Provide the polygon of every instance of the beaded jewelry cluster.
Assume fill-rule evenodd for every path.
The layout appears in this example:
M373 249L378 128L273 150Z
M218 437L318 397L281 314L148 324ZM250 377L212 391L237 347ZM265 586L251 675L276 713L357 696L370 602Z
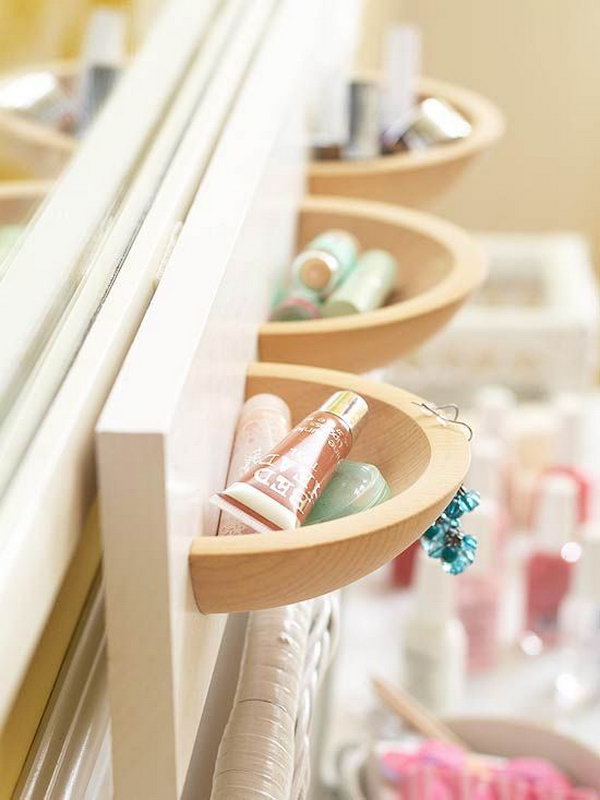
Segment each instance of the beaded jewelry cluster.
M440 559L444 571L453 574L460 574L472 564L475 559L477 548L477 540L463 530L459 521L462 516L474 510L480 503L479 493L461 487L444 511L435 522L421 537L420 541L423 548L430 557Z

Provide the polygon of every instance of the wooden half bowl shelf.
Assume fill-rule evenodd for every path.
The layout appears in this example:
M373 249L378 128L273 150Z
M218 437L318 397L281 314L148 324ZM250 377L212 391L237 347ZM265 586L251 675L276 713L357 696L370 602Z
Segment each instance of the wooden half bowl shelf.
M311 164L309 175L309 190L311 194L320 194L359 197L418 207L430 203L451 187L474 158L497 141L504 131L504 120L502 114L494 104L477 93L436 80L423 77L420 82L420 93L422 97L432 96L444 100L462 113L472 126L471 134L463 139L434 146L424 151L414 151L383 156L366 161L316 161Z
M291 408L294 424L316 408L335 390L348 389L358 392L367 400L370 410L366 424L351 454L351 458L377 464L394 492L389 500L373 509L353 516L292 531L224 537L208 536L194 539L189 558L192 584L198 608L205 613L233 612L280 606L318 596L348 584L378 568L412 544L443 510L463 480L469 466L469 444L461 427L446 424L416 404L420 399L400 389L347 373L297 366L274 364L254 364L249 367L246 390L247 397L263 392L272 392L284 398Z
M259 328L259 358L264 361L302 364L363 372L385 365L410 352L429 338L449 320L474 290L480 286L486 274L484 255L472 237L454 225L422 212L381 203L343 198L313 196L305 199L300 210L298 244L300 248L317 234L329 228L340 228L355 233L364 248L380 248L391 251L399 263L401 288L386 306L369 313L334 318L295 322L268 322Z
M52 178L59 174L77 148L78 142L75 137L57 130L48 125L30 119L16 112L0 111L0 176L5 179L22 178ZM47 71L56 75L66 88L71 88L78 65L75 60L64 60L30 66L25 69L5 74L0 79L0 85L24 74L42 71Z

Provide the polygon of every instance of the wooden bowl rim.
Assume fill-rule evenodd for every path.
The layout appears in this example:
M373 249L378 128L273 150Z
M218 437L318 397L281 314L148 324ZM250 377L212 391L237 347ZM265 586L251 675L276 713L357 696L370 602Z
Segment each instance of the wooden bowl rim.
M421 398L402 389L345 372L312 367L275 363L255 362L248 366L248 378L283 379L317 383L336 389L340 387L355 391L385 404L410 417L419 427L426 438L430 451L429 462L418 479L405 490L372 509L352 516L299 529L271 534L254 534L238 536L200 536L192 541L190 559L206 555L249 555L260 553L277 553L309 549L371 535L419 515L453 495L464 479L470 463L470 446L461 427L442 423L436 416L414 404L423 402Z
M412 231L434 241L450 255L452 265L449 271L438 283L413 297L395 302L370 312L330 318L292 322L267 322L259 327L259 337L328 333L339 333L352 330L376 328L407 320L435 311L463 300L482 284L486 274L486 260L483 250L469 234L459 227L428 213L378 201L319 195L308 195L300 205L300 211L332 213L340 213L395 225Z
M28 199L38 197L42 198L50 192L54 184L54 181L33 179L31 180L0 181L0 202L18 199Z
M419 92L423 95L431 95L444 100L463 113L472 125L472 132L468 137L452 142L433 146L424 151L403 152L360 161L335 160L327 161L311 161L308 174L313 178L330 177L359 177L375 173L404 172L432 167L472 156L490 146L501 137L505 129L505 118L495 104L477 92L432 78L422 77L419 81Z

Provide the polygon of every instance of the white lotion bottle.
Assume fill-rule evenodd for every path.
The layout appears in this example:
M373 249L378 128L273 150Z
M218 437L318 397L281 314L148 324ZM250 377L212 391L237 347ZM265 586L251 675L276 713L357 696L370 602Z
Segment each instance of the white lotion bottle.
M414 604L404 632L404 685L407 691L435 713L443 715L455 711L460 705L464 696L467 655L467 642L464 628L457 615L457 585L455 577L444 572L439 560L430 558L424 551L419 551L417 559Z

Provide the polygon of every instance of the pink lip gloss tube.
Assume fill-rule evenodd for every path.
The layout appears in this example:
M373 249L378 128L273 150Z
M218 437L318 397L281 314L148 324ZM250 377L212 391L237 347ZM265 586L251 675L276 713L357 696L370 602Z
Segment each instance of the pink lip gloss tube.
M234 482L244 476L268 452L289 433L291 422L290 410L286 403L278 396L264 393L253 396L242 406L237 425L232 453L227 479L227 484ZM216 535L238 535L256 532L231 514L222 514Z
M334 473L340 461L348 455L359 428L369 408L363 398L351 391L339 391L334 394L316 411L310 414L241 478L211 498L214 503L257 531L261 532L294 529L302 525Z

